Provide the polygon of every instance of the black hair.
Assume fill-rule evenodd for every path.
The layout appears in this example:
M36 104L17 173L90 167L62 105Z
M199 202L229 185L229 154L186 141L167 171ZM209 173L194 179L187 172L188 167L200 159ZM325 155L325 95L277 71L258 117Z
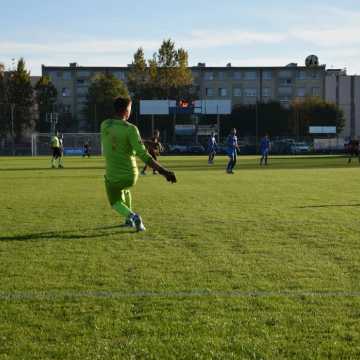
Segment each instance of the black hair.
M123 114L129 105L132 101L129 97L120 97L122 96L115 98L114 101L113 106L114 104L114 110L116 114Z

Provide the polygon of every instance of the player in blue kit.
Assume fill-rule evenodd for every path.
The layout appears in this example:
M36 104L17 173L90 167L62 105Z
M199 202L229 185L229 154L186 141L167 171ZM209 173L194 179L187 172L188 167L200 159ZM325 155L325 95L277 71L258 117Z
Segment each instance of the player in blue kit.
M230 133L227 139L227 151L229 158L229 160L226 171L229 174L234 174L233 170L236 164L237 160L237 151L239 151L238 139L236 135L236 131L237 132L235 128L233 128Z
M268 157L270 150L270 139L267 133L261 140L260 145L260 154L261 152L260 166L264 165L268 165Z

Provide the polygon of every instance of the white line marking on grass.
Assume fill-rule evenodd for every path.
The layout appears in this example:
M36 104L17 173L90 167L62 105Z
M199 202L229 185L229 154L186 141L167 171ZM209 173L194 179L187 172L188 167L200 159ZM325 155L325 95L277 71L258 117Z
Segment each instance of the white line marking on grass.
M110 291L69 291L51 290L49 291L26 291L0 292L0 301L43 300L80 299L119 299L142 298L164 298L168 299L173 298L298 298L302 297L315 298L360 298L360 291L208 291L204 290L184 291L136 291L132 292Z

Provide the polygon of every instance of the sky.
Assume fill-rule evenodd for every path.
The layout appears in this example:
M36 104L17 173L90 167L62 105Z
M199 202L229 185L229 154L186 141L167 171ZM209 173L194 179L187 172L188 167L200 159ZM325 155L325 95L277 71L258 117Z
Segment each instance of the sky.
M199 62L204 62L209 66L224 66L230 62L234 66L282 66L294 61L302 66L307 55L312 54L318 55L321 63L330 68L347 68L349 74L360 74L360 0L301 1L277 0L184 0L180 1L150 0L125 1L119 0L0 0L0 61L8 68L22 56L33 75L41 75L41 63L50 66L67 66L71 61L83 66L125 66L130 63L137 48L143 47L147 58L151 57L165 39L171 38L177 46L185 48L189 53L189 65L195 65Z

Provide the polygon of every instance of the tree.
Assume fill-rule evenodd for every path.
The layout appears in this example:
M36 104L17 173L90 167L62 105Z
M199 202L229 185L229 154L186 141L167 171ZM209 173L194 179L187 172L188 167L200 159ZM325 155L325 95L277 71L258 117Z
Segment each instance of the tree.
M149 77L148 71L143 49L141 47L135 52L133 61L131 65L131 69L128 75L128 81L127 83L133 100L141 98L145 91L147 83L148 83Z
M136 51L128 77L128 84L131 94L135 95L135 99L172 99L179 100L184 98L189 100L193 96L191 89L193 80L191 71L188 67L188 52L181 48L177 50L174 42L169 39L163 41L158 51L152 55L154 56L146 62L142 47Z
M16 70L11 72L7 82L7 94L8 102L13 109L13 123L15 136L18 140L24 135L25 131L32 128L34 124L32 113L32 107L34 103L33 94L33 89L31 84L30 73L26 69L25 61L21 58L18 62Z
M5 135L8 129L7 112L8 102L7 104L6 87L6 83L5 76L4 65L0 63L0 136Z
M279 102L274 101L266 103L261 103L250 105L240 105L234 106L231 116L228 119L224 124L224 132L230 131L230 129L234 127L239 129L241 135L246 136L261 136L268 132L272 136L283 136L287 135L291 132L290 125L290 111L282 106Z
M48 126L46 123L46 119L47 113L53 112L57 97L57 91L55 87L48 76L42 76L36 84L34 88L36 92L36 99L38 106L39 113L39 117L37 123L37 130L42 131L47 130Z
M122 81L117 79L113 74L100 74L93 78L89 87L87 98L87 103L84 109L84 112L90 124L89 124L92 131L99 131L99 124L101 121L114 115L113 104L114 98L121 96L130 97L126 86Z
M316 97L310 97L312 98L307 98L303 101L294 101L291 108L292 110L291 124L295 135L302 137L308 135L310 126L335 126L338 134L342 131L345 125L345 119L344 112L334 103L326 101Z
M158 51L154 53L152 57L146 61L142 48L138 49L135 54L128 77L128 85L132 97L135 116L139 113L139 100L161 99L186 100L190 101L195 100L196 95L192 86L193 81L191 71L188 67L188 52L181 48L177 50L174 42L169 39L163 41ZM174 128L175 116L172 123L166 121L161 128L169 134L173 132ZM138 124L143 131L145 124Z

